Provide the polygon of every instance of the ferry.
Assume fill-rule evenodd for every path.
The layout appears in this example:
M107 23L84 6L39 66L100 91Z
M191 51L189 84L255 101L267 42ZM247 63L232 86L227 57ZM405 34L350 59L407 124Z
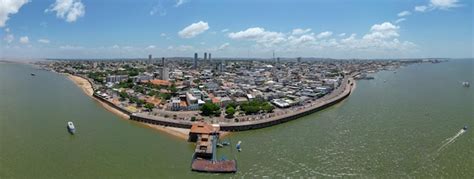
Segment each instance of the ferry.
M67 128L70 133L73 134L75 133L75 127L73 123L74 122L69 121L67 124Z

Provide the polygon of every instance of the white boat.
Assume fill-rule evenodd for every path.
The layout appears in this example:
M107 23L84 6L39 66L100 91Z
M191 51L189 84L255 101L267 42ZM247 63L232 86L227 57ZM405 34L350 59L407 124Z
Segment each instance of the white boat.
M236 145L237 150L240 152L242 150L241 147L241 143L243 142L239 141L238 142Z
M69 121L67 124L67 128L70 133L73 134L75 133L75 127L73 123L74 122Z
M465 87L469 87L470 86L469 82L465 81L461 83L463 84L462 85Z

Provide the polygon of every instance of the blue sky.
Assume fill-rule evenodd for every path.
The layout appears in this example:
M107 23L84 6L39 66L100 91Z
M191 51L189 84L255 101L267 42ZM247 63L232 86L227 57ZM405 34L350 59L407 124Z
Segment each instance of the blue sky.
M149 53L157 57L182 56L192 56L194 52L212 52L214 57L271 57L273 50L278 56L285 57L371 58L447 57L473 57L473 2L469 0L316 0L297 1L269 0L264 1L248 0L230 1L216 0L55 0L3 0L0 5L0 58L123 58L146 57Z

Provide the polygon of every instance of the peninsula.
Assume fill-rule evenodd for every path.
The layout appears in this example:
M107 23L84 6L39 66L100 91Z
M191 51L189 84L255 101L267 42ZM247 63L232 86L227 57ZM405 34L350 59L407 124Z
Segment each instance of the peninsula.
M140 122L149 127L163 131L187 140L189 130L194 123L202 122L219 126L221 131L239 131L262 128L286 122L328 107L348 97L354 88L354 78L361 79L368 79L367 74L382 70L392 70L411 63L428 62L438 62L434 60L345 60L302 58L268 59L212 59L205 54L201 60L196 53L193 58L163 58L157 59L150 56L145 59L97 60L50 60L37 63L43 68L65 74L88 95L100 102L102 106L122 117Z

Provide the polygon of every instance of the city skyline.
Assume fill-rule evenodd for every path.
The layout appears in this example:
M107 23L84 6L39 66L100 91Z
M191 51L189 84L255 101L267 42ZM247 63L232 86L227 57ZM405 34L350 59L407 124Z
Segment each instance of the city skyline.
M0 29L2 58L137 58L152 54L157 57L191 57L196 51L202 58L203 52L212 53L214 58L224 57L239 58L246 57L271 58L274 50L276 57L366 58L414 58L437 57L460 58L473 56L472 31L472 2L463 0L440 0L361 2L301 1L297 3L286 1L263 1L259 2L247 1L230 2L183 0L171 1L142 0L138 3L130 1L50 0L46 1L30 0L4 1L0 7Z

